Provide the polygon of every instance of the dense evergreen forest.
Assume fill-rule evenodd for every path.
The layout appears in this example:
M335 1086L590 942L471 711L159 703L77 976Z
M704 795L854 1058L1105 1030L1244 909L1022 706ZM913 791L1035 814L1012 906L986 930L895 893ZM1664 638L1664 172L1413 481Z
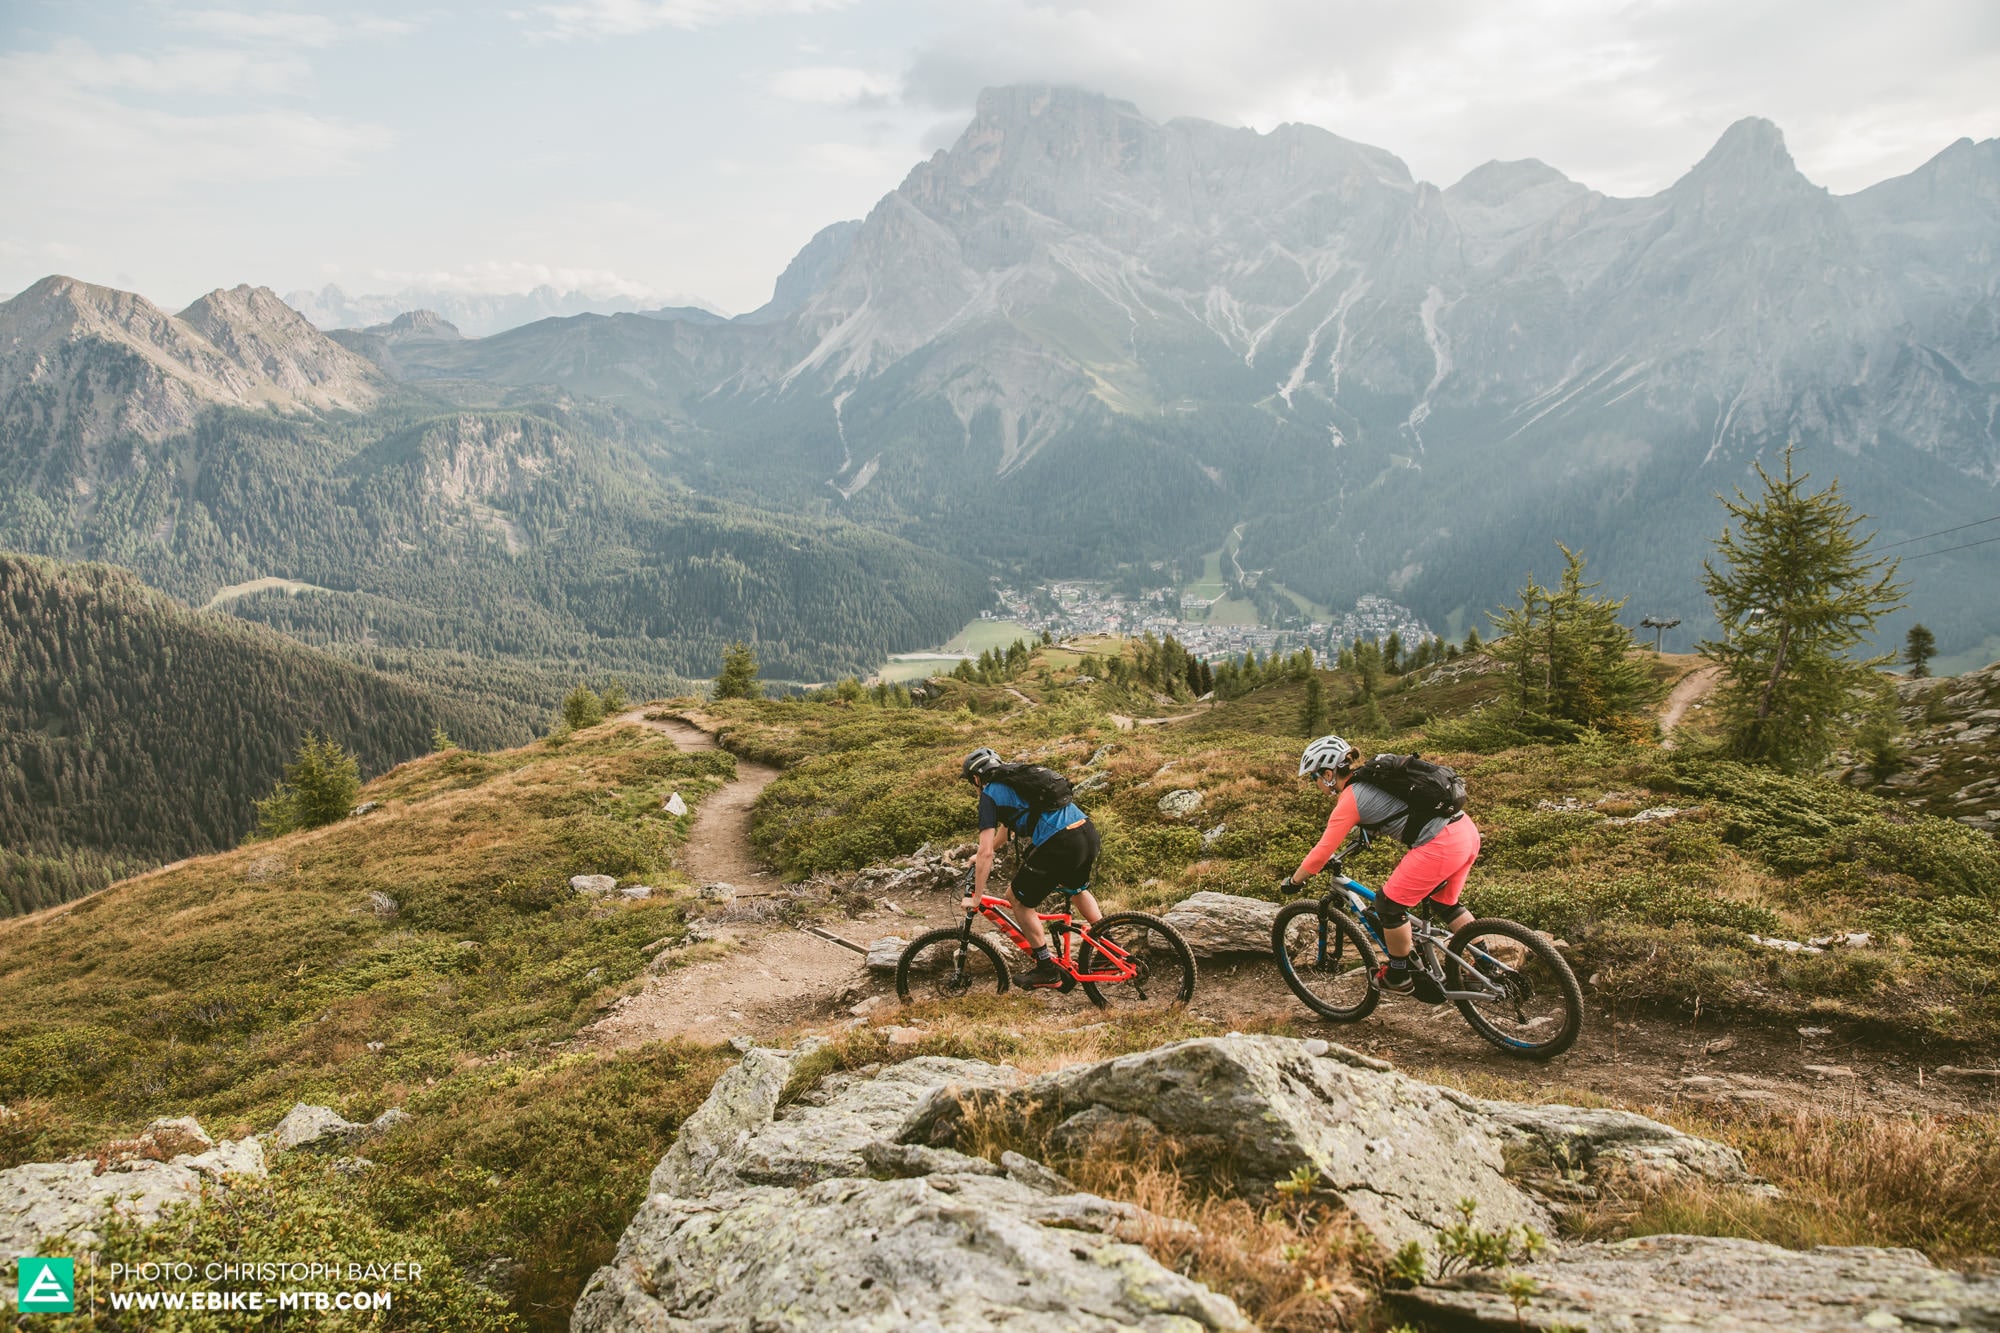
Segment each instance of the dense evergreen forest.
M466 654L631 677L710 674L723 644L751 641L772 677L813 680L873 669L888 653L943 641L987 603L986 579L972 564L839 519L781 516L690 494L665 474L670 455L610 410L570 406L438 413L434 402L306 421L217 408L182 437L86 449L29 428L0 440L0 545L59 558L111 561L198 606L225 589L272 576L315 588L307 595L232 598L227 608L320 645Z
M429 749L437 726L465 745L491 748L527 739L532 720L514 703L480 703L424 690L300 646L264 629L185 607L119 569L0 554L0 726L0 913L34 910L101 887L117 877L167 860L235 845L255 822L254 800L271 789L305 730L323 731L359 757L364 773L373 774Z

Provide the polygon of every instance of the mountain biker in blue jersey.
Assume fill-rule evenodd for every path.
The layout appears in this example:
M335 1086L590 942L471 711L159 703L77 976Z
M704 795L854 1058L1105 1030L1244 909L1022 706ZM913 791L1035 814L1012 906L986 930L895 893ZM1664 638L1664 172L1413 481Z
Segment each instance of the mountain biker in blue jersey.
M972 894L961 901L970 910L986 892L995 852L1011 838L1025 838L1030 846L1016 870L1009 890L1010 913L1033 948L1034 970L1013 977L1014 984L1031 989L1060 986L1065 976L1055 965L1049 939L1037 912L1038 905L1057 891L1075 900L1075 910L1087 922L1096 922L1104 916L1087 884L1101 845L1098 833L1085 812L1072 801L1038 815L1015 789L991 775L1004 764L996 751L983 746L965 758L961 774L979 789L979 839Z

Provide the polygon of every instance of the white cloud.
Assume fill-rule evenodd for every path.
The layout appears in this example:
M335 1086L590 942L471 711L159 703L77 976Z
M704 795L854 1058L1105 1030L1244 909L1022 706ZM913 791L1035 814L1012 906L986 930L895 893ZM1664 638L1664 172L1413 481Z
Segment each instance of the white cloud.
M786 69L770 77L764 86L773 94L787 101L831 107L881 106L900 90L900 81L893 77L846 66L809 66Z
M276 92L302 75L302 67L284 58L238 59L236 52L184 51L153 57L102 54L78 42L65 42L48 51L0 55L0 139L11 146L0 162L0 195L16 199L48 196L52 182L62 181L62 201L73 205L112 199L128 201L191 184L334 175L351 170L367 155L386 147L392 136L384 127L343 121L286 108L251 107L206 115L121 100L120 94Z
M322 14L300 11L253 12L212 9L173 14L170 21L176 26L226 40L297 47L323 48L345 39L403 35L415 31L417 24L407 19L362 15L345 16L338 19Z
M1240 0L1225 7L1200 0L960 0L950 26L920 44L907 69L906 97L937 110L963 111L981 86L1030 80L1074 83L1132 99L1151 116L1194 115L1261 128L1297 119L1391 150L1441 185L1488 158L1539 157L1598 188L1627 193L1657 190L1685 171L1732 120L1758 113L1779 122L1809 176L1845 191L1915 165L1959 135L1995 133L1993 88L2000 85L2000 7L1983 0L1916 0L1890 7L1809 0L1666 0L1609 6L1598 0L1409 0L1390 6L1353 0Z
M541 5L535 10L549 26L537 35L561 37L630 35L662 28L692 30L774 15L795 15L845 9L855 0L571 0L567 3Z

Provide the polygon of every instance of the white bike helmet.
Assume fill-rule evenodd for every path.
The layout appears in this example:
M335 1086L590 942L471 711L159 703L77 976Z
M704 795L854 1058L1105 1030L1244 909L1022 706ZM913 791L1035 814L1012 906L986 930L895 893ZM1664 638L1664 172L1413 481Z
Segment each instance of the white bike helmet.
M1298 772L1299 777L1312 776L1327 770L1344 771L1351 765L1355 752L1350 744L1337 735L1327 735L1312 741L1303 751Z

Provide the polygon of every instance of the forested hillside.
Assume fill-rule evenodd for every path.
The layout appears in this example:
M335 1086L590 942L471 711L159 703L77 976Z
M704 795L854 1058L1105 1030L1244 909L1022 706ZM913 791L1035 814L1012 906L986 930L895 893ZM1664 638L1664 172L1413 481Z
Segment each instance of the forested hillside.
M174 858L233 846L255 822L254 800L269 792L306 729L322 731L359 756L364 773L375 773L429 749L436 726L466 745L490 747L527 739L530 721L516 708L472 703L425 691L290 643L269 631L188 609L119 569L0 555L0 724L0 913L34 910L103 886L117 875Z
M888 653L943 641L986 603L986 578L977 568L840 519L788 516L692 494L674 474L672 439L606 405L536 402L537 388L507 398L525 407L456 409L426 393L385 390L385 378L262 292L219 293L175 319L131 294L54 278L0 305L0 546L56 558L115 562L184 600L270 621L354 660L387 649L425 680L449 679L464 694L467 659L504 662L495 679L469 682L481 693L509 691L508 674L530 667L529 705L538 706L549 678L618 672L637 688L671 693L674 676L707 676L723 643L750 640L774 677L813 680L871 668ZM341 370L342 396L289 397L279 412L225 389L257 371L218 348L282 343L303 366ZM310 596L253 595L271 585Z

